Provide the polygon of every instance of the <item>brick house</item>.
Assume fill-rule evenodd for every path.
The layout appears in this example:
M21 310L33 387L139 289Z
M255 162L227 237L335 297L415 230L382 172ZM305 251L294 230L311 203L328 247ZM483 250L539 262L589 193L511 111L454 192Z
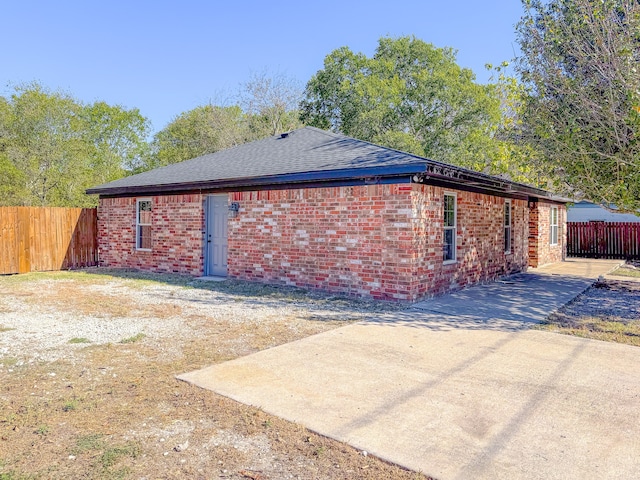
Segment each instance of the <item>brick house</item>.
M564 259L565 243L566 200L539 189L313 128L306 128L117 180L86 191L98 195L100 265L163 272L216 276L317 289L378 299L411 301Z

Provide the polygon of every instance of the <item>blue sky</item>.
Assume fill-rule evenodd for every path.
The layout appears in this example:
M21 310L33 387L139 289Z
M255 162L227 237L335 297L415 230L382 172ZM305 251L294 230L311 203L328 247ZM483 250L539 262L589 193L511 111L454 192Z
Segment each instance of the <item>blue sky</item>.
M160 0L56 1L7 0L0 9L3 18L0 36L0 95L9 95L14 84L36 81L51 89L61 89L86 102L100 100L136 109L151 120L154 131L161 129L178 114L202 104L228 102L254 72L281 72L303 84L323 66L324 57L336 48L346 46L371 56L381 36L412 35L440 47L449 46L458 50L458 63L473 70L481 83L488 80L485 63L497 64L514 56L515 43L514 26L523 12L519 0L498 0L491 2L472 0L442 1L395 0L292 2L182 0L173 2Z

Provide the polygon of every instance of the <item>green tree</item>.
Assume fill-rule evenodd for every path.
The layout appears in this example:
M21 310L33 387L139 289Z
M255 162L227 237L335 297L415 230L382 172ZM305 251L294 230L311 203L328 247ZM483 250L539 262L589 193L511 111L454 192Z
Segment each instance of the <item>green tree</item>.
M197 107L178 116L162 130L155 135L152 146L153 152L148 162L140 166L139 170L146 170L182 161L228 148L244 143L251 139L248 118L239 106L224 107L211 105L205 105Z
M530 144L521 140L523 106L526 100L526 87L515 78L505 73L509 63L504 61L501 65L494 67L488 63L487 68L495 71L490 80L496 87L495 91L500 100L501 108L501 114L500 121L490 127L490 135L480 135L468 142L473 145L477 158L489 158L491 168L485 169L485 173L497 175L519 182L553 190L554 186L554 179L551 174L538 160L540 153Z
M568 194L586 198L607 207L613 203L623 210L636 211L640 208L640 75L638 62L640 58L640 4L635 0L523 0L525 13L517 29L522 54L517 68L528 95L522 111L522 136L539 154L541 168L554 172L559 186Z
M301 118L307 124L344 133L350 136L432 158L482 170L491 169L495 159L483 148L489 144L501 119L500 101L496 85L478 85L471 70L462 68L456 63L456 52L450 48L439 48L412 37L391 38L382 37L372 58L354 53L347 46L337 49L325 58L324 69L317 72L307 84L304 99L301 104Z
M49 91L37 83L18 86L10 98L3 98L0 102L0 191L2 195L0 202L7 205L86 206L94 205L97 200L84 194L86 188L126 175L128 165L135 157L143 152L148 126L147 122L136 110L128 111L120 107L110 107L101 102L91 105L84 105L66 93Z
M8 125L8 160L19 173L19 184L14 202L24 205L57 205L66 204L71 197L73 188L67 188L67 180L74 182L84 174L83 160L88 153L78 132L82 109L70 96L58 92L50 93L36 83L18 87L10 100L11 109Z
M4 97L0 97L0 205L10 203L19 196L21 181L21 174L9 157L10 147L10 128L12 112L10 103Z
M91 153L89 164L93 179L100 183L105 183L119 178L138 169L147 162L150 154L150 146L146 139L149 134L150 128L149 121L136 109L127 110L119 106L113 106L101 101L84 107L83 118L85 122L83 136L91 145Z

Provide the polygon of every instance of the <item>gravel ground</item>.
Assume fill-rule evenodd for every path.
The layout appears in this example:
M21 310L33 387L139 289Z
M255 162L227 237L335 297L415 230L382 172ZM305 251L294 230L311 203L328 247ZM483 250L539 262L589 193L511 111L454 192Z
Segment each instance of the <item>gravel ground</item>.
M629 320L640 320L640 284L630 281L607 280L596 283L585 292L560 310L562 314L576 317L585 316L609 318L621 318Z
M100 311L100 299L95 303L96 309L76 308L80 302L73 296L81 294L76 290L67 298L38 302L41 298L59 294L61 280L44 280L37 283L37 291L24 287L18 295L4 295L0 286L0 326L4 331L0 338L0 355L22 358L29 362L73 359L75 350L85 348L87 343L97 345L122 342L141 333L151 341L169 338L184 341L204 334L207 319L214 318L219 322L231 324L249 324L257 321L267 323L285 318L343 322L360 320L367 314L385 307L373 303L344 301L330 297L292 302L285 294L283 298L249 297L179 285L147 285L135 288L125 281L120 280L84 285L82 295L105 300L106 310ZM113 312L113 300L122 306L124 311ZM83 339L87 342L70 343L70 339ZM290 328L295 330L298 324L292 321ZM259 293L260 285L253 289Z
M286 317L290 319L309 319L340 322L361 320L372 313L399 308L378 303L358 302L326 296L311 296L292 301L286 290L275 298L268 296L249 296L179 285L161 284L155 283L134 287L125 280L110 280L84 285L82 295L101 298L108 307L101 311L99 300L92 309L78 308L78 289L65 298L51 300L50 295L59 295L60 283L65 280L40 280L32 288L23 287L18 294L4 294L0 284L0 356L19 358L21 362L55 361L61 359L73 360L76 351L85 348L87 344L98 345L121 342L142 333L150 341L162 341L173 337L178 343L205 334L207 319L212 318L228 324L250 324L257 321L268 323ZM581 316L590 315L626 317L632 319L640 319L640 287L630 282L610 280L594 285L561 310L562 315ZM114 312L109 304L114 301L121 305L123 310ZM249 290L260 293L260 286L249 286ZM297 324L294 320L289 327L295 332ZM73 339L84 339L79 343L69 343Z

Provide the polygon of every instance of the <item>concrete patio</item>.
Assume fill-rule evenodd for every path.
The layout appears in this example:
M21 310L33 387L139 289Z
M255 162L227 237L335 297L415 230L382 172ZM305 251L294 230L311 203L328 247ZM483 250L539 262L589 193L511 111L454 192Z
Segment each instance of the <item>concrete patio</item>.
M592 280L614 268L615 261L570 261L560 267L544 268L495 284L482 285L422 303L407 311L385 315L184 375L179 378L279 416L403 466L442 479L639 479L640 473L640 348L549 333L526 328L586 289Z

